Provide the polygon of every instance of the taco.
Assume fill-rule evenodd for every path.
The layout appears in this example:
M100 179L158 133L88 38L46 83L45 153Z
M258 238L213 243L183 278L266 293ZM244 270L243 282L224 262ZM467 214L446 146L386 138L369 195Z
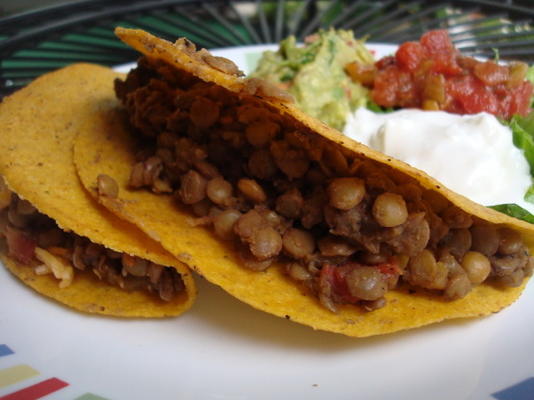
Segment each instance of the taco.
M194 281L188 268L135 226L117 217L93 200L80 183L73 163L72 146L81 121L89 119L114 100L109 94L113 80L120 75L106 68L79 64L42 76L28 86L4 100L0 107L0 123L2 130L0 145L0 175L5 179L0 186L0 241L2 245L1 260L11 272L39 293L80 311L122 317L159 317L179 315L190 307L196 295ZM100 185L109 192L113 190L112 181L100 176Z
M519 296L532 272L533 226L477 204L453 192L423 172L351 140L295 108L289 96L259 79L243 79L233 63L197 49L185 38L171 44L141 31L117 28L117 36L143 54L136 69L115 83L116 93L129 117L129 124L124 123L121 110L108 109L82 127L74 147L76 166L82 181L99 202L118 215L134 223L173 254L209 280L255 308L319 329L361 337L413 328L448 319L487 315L511 304ZM97 189L98 174L111 176L119 187L118 196L109 196Z

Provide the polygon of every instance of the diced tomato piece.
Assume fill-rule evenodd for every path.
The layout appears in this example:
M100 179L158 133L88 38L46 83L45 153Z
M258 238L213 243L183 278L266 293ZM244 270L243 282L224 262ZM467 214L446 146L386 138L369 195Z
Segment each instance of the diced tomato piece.
M402 107L415 107L419 106L420 102L420 96L419 91L412 77L408 72L404 71L400 71L398 75L398 95L397 93L398 100L398 104Z
M386 56L379 60L375 63L375 67L380 70L382 70L390 66L392 66L396 64L396 60L394 56Z
M452 54L454 51L454 47L446 30L433 30L426 33L421 36L420 41L421 45L426 49L429 54L433 55L443 53L448 54Z
M460 79L450 82L449 83L448 87L453 98L461 105L463 110L462 114L472 114L482 112L487 112L495 115L499 115L499 103L495 94L486 87L485 87L481 81L471 76L465 76Z
M397 262L395 258L391 258L388 262L381 264L380 263L377 267L383 275L390 276L399 275L401 271Z
M28 264L33 260L36 245L36 241L31 238L25 234L23 232L8 225L6 231L6 238L8 249L9 255L18 261L24 264Z
M347 267L340 267L330 264L326 264L321 268L320 279L323 283L328 282L332 291L332 297L335 302L349 304L353 304L358 303L359 299L351 295L348 288L345 278L346 275L349 271Z
M530 102L534 92L534 87L531 82L525 81L518 87L512 90L511 91L511 101L509 107L505 111L504 118L508 119L512 117L513 115L518 114L522 116L526 116L531 110L530 106Z
M347 283L346 278L349 273L355 269L365 266L356 262L348 262L341 265L324 264L321 270L320 279L323 285L327 283L331 286L333 300L338 303L353 304L357 303L360 299L351 295ZM399 275L401 271L395 258L391 258L388 262L374 266L384 275L386 279Z
M406 42L401 45L398 49L395 55L396 60L401 69L404 69L410 71L414 71L419 68L420 65L424 58L426 58L426 52L424 48L420 43L416 42Z
M387 107L394 107L397 103L397 93L399 89L399 80L398 78L400 71L397 66L393 66L383 70L381 70L376 74L375 79L374 87L371 94L373 101L382 106Z
M432 59L433 62L431 70L433 72L443 74L447 76L454 76L460 74L462 71L460 67L456 61L455 57L452 57L448 54L436 54Z
M446 83L446 89L449 94L455 99L466 97L470 96L474 90L474 80L473 76L469 75L465 75L454 79L448 80Z

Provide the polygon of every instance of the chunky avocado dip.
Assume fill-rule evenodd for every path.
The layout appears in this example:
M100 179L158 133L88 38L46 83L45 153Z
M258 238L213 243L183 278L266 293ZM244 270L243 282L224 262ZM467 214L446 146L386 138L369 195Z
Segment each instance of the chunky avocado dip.
M294 35L280 42L278 52L269 51L265 52L260 60L256 69L250 76L266 79L289 91L294 97L301 109L307 113L338 129L343 129L348 113L359 107L367 105L368 91L360 84L352 81L345 71L345 65L355 61L361 64L374 64L373 55L366 49L363 42L355 39L351 31L329 29L318 33L306 38L304 46L298 47Z

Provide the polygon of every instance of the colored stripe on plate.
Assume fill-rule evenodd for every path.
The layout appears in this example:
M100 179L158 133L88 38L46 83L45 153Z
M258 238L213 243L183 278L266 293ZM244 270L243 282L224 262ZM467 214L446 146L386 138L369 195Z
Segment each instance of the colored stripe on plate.
M14 353L7 345L3 344L1 344L0 347L0 357L9 355Z
M493 397L499 400L532 400L534 395L534 377L531 377L514 385L493 394Z
M109 400L106 398L102 397L89 393L87 393L83 395L73 400Z
M51 378L36 384L12 393L4 396L0 397L0 400L35 400L57 391L69 385L67 383L56 378Z
M37 375L40 373L28 365L21 364L23 365L18 365L4 369L0 369L0 388L19 382Z

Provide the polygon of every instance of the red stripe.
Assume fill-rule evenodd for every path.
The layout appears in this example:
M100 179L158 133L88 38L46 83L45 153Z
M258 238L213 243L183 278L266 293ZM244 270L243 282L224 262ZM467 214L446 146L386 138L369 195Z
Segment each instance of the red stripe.
M69 384L56 378L51 378L46 380L28 387L4 396L0 397L0 400L35 400L68 386Z

